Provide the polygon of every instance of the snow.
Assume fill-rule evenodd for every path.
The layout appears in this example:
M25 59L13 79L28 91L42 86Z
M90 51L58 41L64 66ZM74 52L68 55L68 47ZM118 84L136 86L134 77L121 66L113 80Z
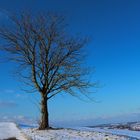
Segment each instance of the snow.
M80 128L76 127L78 128L74 128L78 130L91 131L92 133L92 131L96 132L105 133L117 135L126 136L132 139L140 139L140 131L133 131L125 129L109 129L105 128L107 129L103 128L95 128L81 127Z
M16 139L21 140L28 140L32 139L33 140L66 140L136 140L140 139L140 132L138 131L134 131L123 129L124 130L118 129L109 129L100 127L96 128L82 127L68 128L49 130L38 130L35 128L35 124L34 126L22 125L21 126L22 129L19 129L15 123L9 122L1 122L0 125L0 140L7 139L12 137L16 137Z
M140 139L140 131L133 131L125 129L124 130L118 129L104 129L98 128L94 128L93 131L104 132L118 135L122 135L134 138L139 139Z
M52 130L44 130L40 131L42 130L32 129L23 129L23 132L27 134L29 136L34 140L54 140L52 139L57 140L128 140L128 138L126 137L114 135L105 133L95 132L86 131L80 130L64 129Z
M24 136L20 130L16 125L15 123L7 122L1 122L0 125L0 139L6 139L14 137L16 137L16 139L23 140L27 140Z
M133 124L129 127L133 130L135 130L140 131L140 123L134 123L136 124Z

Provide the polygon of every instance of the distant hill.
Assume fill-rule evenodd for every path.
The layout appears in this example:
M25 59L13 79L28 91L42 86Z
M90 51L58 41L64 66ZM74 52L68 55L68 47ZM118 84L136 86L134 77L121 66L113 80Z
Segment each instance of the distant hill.
M88 127L93 128L98 127L102 128L115 129L126 129L136 131L140 131L140 122L127 122L125 123L120 123L108 124L104 124L92 126L88 126Z

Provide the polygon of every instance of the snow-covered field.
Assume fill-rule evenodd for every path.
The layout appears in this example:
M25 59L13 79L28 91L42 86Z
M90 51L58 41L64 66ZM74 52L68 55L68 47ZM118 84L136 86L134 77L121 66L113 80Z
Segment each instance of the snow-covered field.
M131 137L132 140L132 138L135 139L139 139L140 140L140 131L133 131L125 129L124 130L122 129L105 129L97 128L93 128L92 131L102 132L105 133L109 133L117 135L121 135Z
M15 123L5 122L1 122L0 125L0 140L11 138L15 137L16 139L23 140L27 140L22 132L21 130L20 132L20 128L19 130Z
M19 140L140 140L140 132L138 131L134 131L123 129L125 130L119 129L110 129L98 127L98 128L81 127L69 128L58 129L52 130L44 130L40 131L35 128L33 128L31 127L33 126L19 125L20 127L19 129L15 123L7 122L0 122L0 140L2 140L14 137ZM35 124L34 126L32 127L35 127Z
M140 131L133 131L125 129L115 129L101 128L93 128L85 127L82 127L78 128L74 128L77 130L83 130L89 132L89 131L93 132L91 131L96 132L105 133L117 135L124 136L128 137L130 140L140 140Z
M77 130L67 129L51 130L39 131L36 129L23 129L23 132L27 134L29 136L34 140L128 140L130 139L122 136L120 136L104 133L97 132L91 131L93 132L89 131Z
M140 123L138 122L130 125L131 130L135 130L140 131Z

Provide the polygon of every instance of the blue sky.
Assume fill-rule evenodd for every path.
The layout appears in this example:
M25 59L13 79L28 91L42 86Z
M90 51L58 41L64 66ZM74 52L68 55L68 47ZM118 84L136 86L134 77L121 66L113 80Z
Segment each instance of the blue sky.
M91 36L91 41L86 50L87 50L88 56L86 60L86 64L91 67L95 66L96 72L92 76L91 80L95 80L99 81L101 86L93 96L97 102L83 102L68 95L58 96L49 102L49 107L51 122L59 122L59 124L68 124L72 121L78 124L105 123L112 121L140 120L140 13L140 0L82 0L84 1L76 0L58 0L26 0L22 1L18 0L0 0L0 23L9 23L7 15L12 13L16 14L22 11L30 11L34 13L41 11L45 12L49 11L58 12L66 16L69 27L72 32ZM21 118L21 116L37 118L39 115L39 111L36 104L39 98L37 93L32 94L26 93L21 90L22 86L11 74L14 69L14 65L11 63L0 63L0 116L14 117ZM1 56L4 55L0 53ZM95 90L94 88L90 90Z

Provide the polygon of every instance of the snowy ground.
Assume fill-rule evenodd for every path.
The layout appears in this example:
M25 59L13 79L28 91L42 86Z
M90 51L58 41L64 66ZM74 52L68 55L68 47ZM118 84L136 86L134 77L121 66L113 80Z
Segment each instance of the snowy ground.
M131 137L131 139L139 139L140 140L140 131L133 131L125 129L105 129L97 128L93 128L92 131L102 132L107 133L109 133L117 135L121 135Z
M16 137L16 139L21 140L61 140L140 140L140 133L139 131L121 130L101 128L97 128L81 127L77 128L79 127L68 129L69 128L65 129L49 130L40 131L35 128L32 128L32 126L21 125L19 126L23 129L19 129L15 123L3 122L1 122L0 125L0 140L7 139L7 138ZM25 135L26 133L26 137Z
M0 140L6 139L14 137L17 139L22 140L27 140L23 134L20 130L21 129L18 129L15 123L5 122L1 122L0 125Z
M23 129L24 133L25 133L29 136L34 140L129 140L131 139L121 136L119 136L105 133L85 131L81 130L64 129L55 130L51 130L39 131L35 129Z
M105 133L117 135L125 136L129 138L131 140L140 140L140 131L133 131L125 129L114 129L100 128L96 128L82 127L77 128L79 127L75 128L77 130L83 130L88 132L91 131L92 133L92 131L96 132Z

